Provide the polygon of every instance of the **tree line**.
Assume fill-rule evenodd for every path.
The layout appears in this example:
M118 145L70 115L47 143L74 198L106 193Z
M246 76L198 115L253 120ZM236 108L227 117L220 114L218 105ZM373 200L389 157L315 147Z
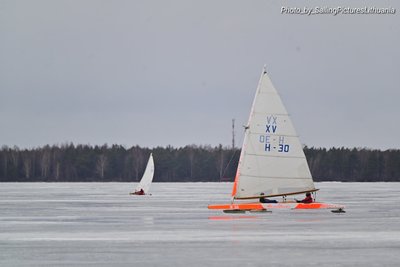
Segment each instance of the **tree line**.
M45 146L39 148L25 149L3 146L0 150L0 182L106 182L110 181L123 182L138 182L143 174L149 155L152 151L155 163L155 171L154 182L204 182L233 181L236 171L241 149L225 147L221 145L215 147L191 145L179 148L175 148L171 146L149 149L136 146L129 148L119 145L107 146L75 145L71 143L61 145ZM375 150L363 148L311 148L305 147L304 150L313 176L315 181L341 181L356 182L379 181L400 181L400 150Z

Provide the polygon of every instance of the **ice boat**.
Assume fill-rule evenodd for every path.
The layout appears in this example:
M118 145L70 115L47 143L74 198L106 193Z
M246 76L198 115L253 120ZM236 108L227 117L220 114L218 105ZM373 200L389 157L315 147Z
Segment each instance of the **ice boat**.
M253 102L248 122L245 128L244 139L231 195L231 203L225 204L213 204L208 206L209 209L216 209L231 213L246 211L263 211L273 209L329 209L339 213L344 211L344 205L315 202L316 190L311 173L301 144L289 115L279 95L270 80L264 66ZM287 196L309 193L314 194L314 203L298 203L297 201L288 199ZM262 199L266 202L277 202L275 203L261 203ZM268 200L280 196L278 200Z
M154 162L153 157L151 152L144 173L139 183L133 192L129 193L132 195L147 195L148 193L153 180L154 174Z

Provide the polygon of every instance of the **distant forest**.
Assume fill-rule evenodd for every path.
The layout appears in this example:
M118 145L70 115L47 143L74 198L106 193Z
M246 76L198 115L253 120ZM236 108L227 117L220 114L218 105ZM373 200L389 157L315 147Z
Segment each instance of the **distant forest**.
M148 159L149 153L153 153L155 164L155 173L154 182L201 182L233 181L241 150L220 146L215 147L190 145L182 148L166 147L157 147L152 149L135 146L128 149L120 145L104 146L76 145L71 143L57 146L47 146L31 149L22 149L3 146L0 151L0 182L107 182L111 181L122 182L136 182L140 180ZM342 181L346 182L393 181L400 181L400 150L388 150L384 151L359 148L350 149L346 148L311 148L305 147L304 150L313 176L315 181Z

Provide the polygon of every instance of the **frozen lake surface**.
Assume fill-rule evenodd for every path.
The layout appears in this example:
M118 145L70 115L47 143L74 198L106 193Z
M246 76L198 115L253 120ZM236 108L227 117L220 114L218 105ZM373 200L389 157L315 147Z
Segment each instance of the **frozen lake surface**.
M316 183L319 189L318 200L346 205L346 214L335 214L325 210L279 210L264 214L249 213L228 215L221 212L208 210L207 204L228 203L232 184L228 183L154 183L151 189L152 196L133 196L127 195L135 184L121 183L0 183L0 266L195 266L400 266L400 183Z

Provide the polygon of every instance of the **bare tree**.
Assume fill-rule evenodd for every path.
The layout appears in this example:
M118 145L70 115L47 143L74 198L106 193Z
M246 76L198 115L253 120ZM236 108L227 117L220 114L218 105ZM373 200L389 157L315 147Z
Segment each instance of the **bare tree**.
M59 180L60 172L60 163L58 162L56 163L55 172L55 178L57 182Z
M52 172L56 181L58 181L60 177L60 168L61 164L60 163L60 151L58 147L54 147L53 145L52 150L52 163L53 161L52 168Z
M100 155L99 155L97 160L96 167L97 172L103 180L104 176L105 170L107 166L108 161L106 155L102 154Z
M41 175L43 178L47 178L48 177L49 169L50 169L51 157L50 147L49 146L45 146L47 147L44 147L41 155L40 165L41 169Z
M18 147L16 146L14 146L12 150L11 148L11 161L15 168L18 168L19 162L19 155L20 151Z
M30 159L29 155L24 155L23 158L23 168L25 176L25 178L30 178L32 165L31 157Z
M188 154L190 166L190 177L192 180L193 176L194 163L194 159L195 153L194 148L193 146L189 146L188 149Z

